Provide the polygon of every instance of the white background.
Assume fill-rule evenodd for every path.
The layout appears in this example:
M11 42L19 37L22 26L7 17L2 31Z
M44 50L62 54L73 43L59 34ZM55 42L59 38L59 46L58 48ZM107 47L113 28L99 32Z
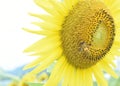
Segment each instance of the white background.
M37 13L38 12L40 13L41 11L38 6L35 5L33 1L34 0L0 0L0 68L3 68L5 70L10 70L22 65L26 64L32 61L35 57L28 56L27 54L23 53L23 50L31 44L32 44L40 38L41 38L40 36L29 33L22 30L23 27L31 28L35 27L31 25L31 21L35 21L37 19L33 17L28 15L29 12Z

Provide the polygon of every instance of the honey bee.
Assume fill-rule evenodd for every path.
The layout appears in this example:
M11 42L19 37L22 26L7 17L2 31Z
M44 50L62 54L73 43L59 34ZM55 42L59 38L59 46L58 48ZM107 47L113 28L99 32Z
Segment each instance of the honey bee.
M80 52L84 54L85 55L90 56L91 55L90 48L91 44L88 44L84 42L81 42L80 45Z

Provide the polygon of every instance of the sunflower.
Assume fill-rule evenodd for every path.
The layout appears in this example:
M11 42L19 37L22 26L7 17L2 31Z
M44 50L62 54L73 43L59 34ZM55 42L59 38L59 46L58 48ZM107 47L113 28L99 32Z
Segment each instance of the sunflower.
M32 68L33 67L37 67L29 73L34 74L36 74L44 70L51 64L55 61L56 63L48 80L44 86L58 86L61 82L62 86L93 86L93 84L94 78L98 84L98 86L108 86L108 84L106 78L104 77L104 73L108 73L112 76L116 78L118 77L116 73L113 70L116 66L114 62L115 58L115 56L119 56L119 50L120 42L119 38L120 30L120 8L119 3L120 5L120 0L34 0L35 3L40 7L44 9L47 13L45 14L35 14L33 13L29 14L43 20L42 22L36 22L32 23L43 29L37 30L32 30L25 28L23 29L29 32L44 36L44 38L39 40L34 44L25 49L25 52L32 52L32 55L37 56L38 56L38 58L30 64L26 65L24 69Z
M18 86L18 82L13 81L9 83L8 86Z
M37 79L38 79L38 82L42 83L46 82L46 81L49 77L47 73L43 72L45 73L40 74Z
M22 78L20 82L19 81L18 86L29 86L28 83L33 82L37 81L36 80L36 75L32 74L25 74Z

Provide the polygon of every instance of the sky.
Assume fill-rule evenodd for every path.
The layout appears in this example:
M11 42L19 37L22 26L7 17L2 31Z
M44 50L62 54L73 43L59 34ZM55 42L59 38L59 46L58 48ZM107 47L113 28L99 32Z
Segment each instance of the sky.
M29 12L36 13L40 13L43 11L41 10L40 10L38 6L34 4L33 0L0 0L0 68L3 68L5 70L11 70L17 67L21 66L30 62L37 58L36 57L32 57L25 53L22 51L30 45L37 41L37 40L41 38L41 36L40 36L26 32L23 30L22 29L23 27L30 28L39 28L37 27L32 25L31 22L34 21L38 21L37 19L33 17L28 15Z

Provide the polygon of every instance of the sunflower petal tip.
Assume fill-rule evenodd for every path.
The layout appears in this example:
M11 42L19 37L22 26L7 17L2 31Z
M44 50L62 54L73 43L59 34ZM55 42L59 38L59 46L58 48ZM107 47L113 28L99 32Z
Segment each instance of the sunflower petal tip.
M30 52L28 51L30 50L26 49L22 51L24 52L22 53L25 53Z
M27 65L23 67L23 71L24 70L30 69L32 67L28 65L30 64Z
M36 14L29 12L28 15L33 16Z
M28 31L30 30L26 28L22 28L22 30L27 31Z
M40 0L32 0L35 2L33 3L39 4Z
M23 50L23 53L26 53L26 50Z

